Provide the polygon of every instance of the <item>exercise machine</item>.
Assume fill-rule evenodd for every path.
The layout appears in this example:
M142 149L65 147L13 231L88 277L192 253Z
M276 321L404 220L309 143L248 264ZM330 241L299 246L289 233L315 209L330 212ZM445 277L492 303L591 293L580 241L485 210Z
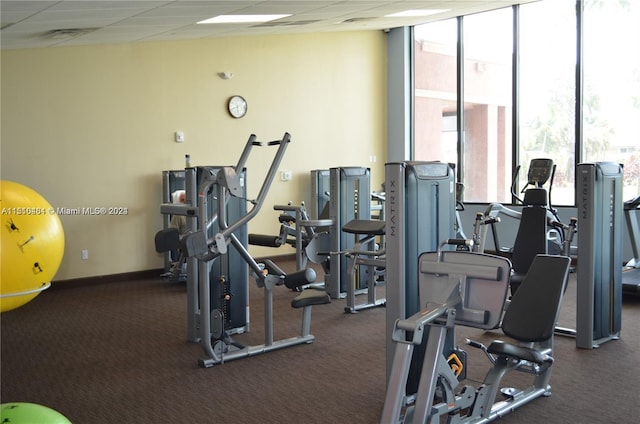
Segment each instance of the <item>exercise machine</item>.
M178 203L172 196L180 190L185 190L185 169L181 170L168 170L162 171L162 204ZM163 251L164 264L162 278L166 279L173 282L181 282L186 281L186 273L183 267L185 258L180 255L180 251L173 250ZM162 214L162 229L170 229L171 219L171 214Z
M559 229L561 221L556 210L552 205L551 198L556 166L550 158L537 158L530 161L527 177L527 182L518 194L516 188L521 167L517 166L512 179L511 193L517 204L522 206L521 211L515 210L498 203L493 203L489 205L484 214L484 218L491 229L496 254L507 253L515 253L518 235L512 248L503 247L500 242L496 224L500 222L501 215L518 220L518 230L523 232L521 237L528 241L519 247L525 247L530 251L524 252L523 265L519 264L520 259L518 257L513 265L517 273L526 273L527 266L537 253L562 254L564 235ZM479 244L485 246L486 231L483 231L483 238ZM523 226L522 221L523 219L527 221ZM523 197L519 196L524 193Z
M622 225L623 203L621 199L623 180L623 170L621 164L610 162L578 163L576 181L578 209L578 227L580 232L578 239L576 333L576 346L580 348L592 349L607 341L619 339L621 327L622 279Z
M336 252L345 256L347 260L345 294L347 305L344 310L349 313L355 313L361 310L384 305L385 299L376 297L376 285L384 283L384 271L385 265L384 250L378 248L378 238L383 237L385 222L378 220L368 220L352 219L341 228L343 232L357 237L353 248ZM282 212L278 218L280 222L280 231L277 236L249 234L249 244L276 248L287 244L296 248L296 270L304 269L308 261L321 265L326 275L331 275L330 260L332 244L329 229L334 222L330 219L310 219L304 205L296 206L290 205L277 205L272 208ZM356 295L364 292L367 294L367 302L359 304L356 300ZM369 272L363 272L363 267L370 267ZM382 198L377 194L377 199Z
M456 210L455 214L456 220L455 219L456 227L456 239L467 239L466 234L465 236L462 220L460 214L460 212L464 211L464 204L462 200L464 189L464 185L460 182L456 182L456 206L455 210Z
M295 248L296 270L306 269L309 261L321 265L325 273L329 273L329 258L330 244L329 227L332 221L328 219L311 219L303 202L301 205L275 205L273 209L281 212L278 218L280 229L278 235L249 234L249 244L277 248L285 245L289 245Z
M624 202L624 213L631 245L633 257L626 263L622 273L622 280L623 292L634 294L640 294L640 228L638 215L640 211L640 195Z
M516 211L498 203L494 203L489 206L482 217L477 216L474 228L479 228L479 236L474 231L474 239L478 246L477 251L484 251L487 225L491 228L495 246L496 253L510 257L512 264L512 274L510 282L511 294L515 293L537 254L571 255L571 245L566 243L568 234L572 238L577 223L573 219L569 225L563 224L551 203L551 193L556 166L551 159L540 158L531 160L527 175L527 182L520 192L525 194L522 199L516 191L516 186L520 169L519 165L514 173L511 189L512 196L522 207L520 211ZM505 248L500 245L496 225L500 220L501 213L516 220L518 224L516 236L512 248Z
M386 283L386 252L384 247L380 248L378 241L384 242L385 228L386 224L384 220L366 220L354 219L345 224L342 228L342 232L356 236L356 240L353 248L344 252L347 262L346 306L344 309L346 313L356 313L362 310L386 305L386 298L378 298L376 292L377 285ZM356 293L366 290L367 298L366 302L357 302Z
M484 253L485 251L486 234L489 227L493 227L501 221L500 217L494 216L488 216L487 218L483 212L477 212L475 217L473 230L472 241L473 241L472 250L477 253Z
M385 283L385 262L384 237L385 229L384 212L385 192L370 192L370 169L361 167L335 167L328 170L311 170L311 195L310 204L319 218L329 219L329 265L325 270L325 285L333 298L346 298L345 312L353 313L370 308L385 305L386 299L377 297L376 288ZM358 302L355 295L365 295L368 299L364 302Z
M329 303L331 298L322 290L305 290L292 300L291 307L302 309L302 325L300 335L274 342L273 323L273 290L275 286L282 285L293 288L309 283L316 276L312 269L286 274L273 263L257 263L247 250L246 243L238 234L260 210L290 140L290 135L286 132L282 139L269 142L265 145L278 147L261 188L256 198L248 201L244 196L244 168L253 147L261 147L266 144L258 141L255 135L250 136L236 166L227 166L205 173L198 186L197 207L184 206L185 215L197 218L197 229L183 237L183 246L189 258L197 260L198 273L197 294L199 339L206 356L199 360L199 365L206 368L228 361L247 357L299 344L313 342L314 338L310 333L311 306ZM231 248L235 249L264 293L264 343L256 346L245 346L233 340L227 325L225 310L212 305L212 293L224 278L220 281L212 281L209 271L219 262L230 254ZM233 197L252 204L252 208L231 222L227 207ZM236 296L231 292L221 293L222 301L230 301ZM215 202L215 208L209 205L210 198ZM248 301L243 308L248 315Z
M344 309L346 313L356 313L362 310L386 305L386 298L377 298L377 286L386 284L386 262L385 235L386 223L384 219L384 204L386 200L385 192L371 192L371 213L377 213L376 217L369 220L354 219L348 222L342 227L342 231L348 234L353 234L355 238L354 248L344 252L348 266L347 270L346 305ZM362 294L366 292L366 302L358 302L355 294Z
M406 161L386 163L385 168L385 191L386 195L385 208L386 280L386 326L387 344L386 348L387 380L388 382L395 348L391 337L397 319L406 319L421 310L418 294L418 257L421 253L436 251L441 240L454 238L456 213L455 173L449 164L441 162ZM413 356L407 391L415 393L417 380L422 364L421 358L424 354L425 344L417 347L417 355ZM454 350L451 339L447 344Z
M511 262L503 257L462 251L442 252L442 244L437 251L421 254L418 261L421 308L419 312L405 319L399 319L394 323L393 336L395 351L381 419L381 424L404 423L428 424L444 422L474 424L490 422L539 397L551 395L550 379L553 362L553 331L568 276L570 259L562 256L538 255L503 318L502 312L508 289ZM453 364L446 350L448 338L455 338L455 326L464 326L488 330L499 327L515 342L495 341L487 347L478 342L466 341L470 346L482 349L493 365L478 388L461 382L456 372L462 364ZM416 393L407 395L405 391L416 349L426 339L427 345ZM533 384L522 389L510 388L501 390L506 400L497 401L502 380L511 370L533 374ZM462 244L465 240L448 240L443 243Z
M347 306L343 309L349 313L355 313L361 310L384 305L385 299L376 297L376 287L384 282L384 273L385 265L384 250L379 248L379 243L384 235L385 222L378 220L364 220L354 219L342 226L342 232L353 235L356 239L353 249L342 250L338 253L345 256L347 265L346 269L340 269L346 276L345 295ZM275 236L271 235L249 234L249 244L277 248L286 244L296 248L296 268L300 270L306 267L308 261L321 265L326 275L330 275L331 238L329 230L333 223L332 219L310 219L304 204L297 206L290 204L286 205L275 205L273 210L282 211L279 216L280 228L279 234ZM366 293L367 302L357 302L356 295ZM376 193L376 198L379 202L382 196ZM367 272L363 271L364 266L371 268ZM322 283L317 282L312 285L318 287Z
M318 169L310 171L310 197L307 202L308 206L308 210L310 218L315 219L327 218L329 217L330 187L330 173L329 169Z
M348 259L343 252L354 249L356 241L353 235L343 231L343 226L354 219L371 220L370 181L370 169L363 167L334 167L329 169L330 188L329 195L329 217L331 224L329 231L330 237L330 259L329 274L325 274L325 287L330 296L336 299L346 297L347 285L353 283L348 278L346 270L348 270Z
M511 260L513 269L510 281L511 294L514 294L528 272L533 261L538 254L562 254L562 245L564 238L564 233L558 231L560 220L555 209L551 205L551 191L553 184L553 177L555 173L555 165L551 159L533 159L530 163L527 183L521 192L524 193L524 200L514 195L523 206L521 212L518 229L511 254ZM547 190L542 186L549 180L549 189ZM517 182L518 167L513 183ZM530 184L533 188L527 188Z
M214 307L223 311L226 331L231 334L238 334L249 330L248 292L249 276L248 266L236 248L231 245L228 254L213 263L208 272L200 269L196 258L188 257L184 243L186 239L173 228L165 228L156 234L155 243L157 252L179 252L180 256L185 258L186 266L187 310L187 339L192 342L200 343L200 320L199 289L200 273L204 271L209 281L219 282L211 287L211 303ZM214 235L214 222L209 219L217 214L216 192L212 189L202 194L207 197L207 208L204 221L209 221L206 227L199 227L198 212L199 186L205 181L213 178L223 170L223 166L186 167L183 171L168 174L170 183L172 174L177 180L177 184L185 189L185 205L174 202L160 204L160 211L164 216L179 215L186 217L187 235L199 230L205 231L210 238ZM245 170L240 170L240 196L229 198L224 207L228 220L235 221L247 213L245 197L246 197ZM246 224L236 229L236 236L245 246L247 238Z
M355 313L361 310L385 305L385 299L376 297L376 286L384 283L384 270L385 266L384 249L379 249L378 241L384 236L385 221L353 219L341 227L344 233L353 235L357 238L352 249L342 250L338 253L345 256L347 263L345 293L347 304L344 312ZM297 269L305 268L308 260L321 265L326 275L331 276L331 240L330 229L335 221L331 219L309 219L304 204L300 206L284 205L276 205L273 209L283 211L279 218L281 225L280 235L274 238L269 236L250 235L249 243L265 246L277 247L286 243L296 248L296 263ZM356 302L356 294L367 294L367 302ZM381 202L382 195L376 194L376 199Z

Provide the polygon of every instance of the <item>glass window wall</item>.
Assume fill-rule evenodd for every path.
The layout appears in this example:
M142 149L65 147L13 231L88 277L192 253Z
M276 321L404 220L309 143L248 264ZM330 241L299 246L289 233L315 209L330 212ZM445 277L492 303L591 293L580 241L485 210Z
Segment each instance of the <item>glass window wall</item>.
M466 16L463 21L464 77L464 136L462 140L464 198L465 202L483 202L488 200L496 202L510 202L510 185L512 170L512 64L513 42L513 8L507 8Z
M553 159L556 167L552 196L553 206L574 205L574 174L576 162L616 161L624 165L624 199L640 196L640 50L637 45L640 38L640 2L623 0L545 0L519 6L466 16L462 18L420 25L414 28L414 160L439 160L458 164L465 188L463 200L468 203L511 202L510 190L514 166L521 165L518 191L524 186L530 160L541 157ZM581 120L576 119L576 69L582 69ZM457 40L459 21L462 25L462 58L458 59ZM576 64L579 41L582 45L582 63ZM578 40L577 16L581 18L582 39ZM513 60L515 37L517 37L517 60ZM461 81L462 92L458 93L457 81ZM457 111L457 104L465 105L463 111ZM457 125L462 116L464 125ZM461 126L464 134L457 134Z
M637 44L640 39L640 2L615 0L608 1L594 0L584 0L584 77L583 100L583 137L581 149L584 162L611 161L622 163L624 167L623 199L627 200L640 195L640 49Z
M414 159L422 161L440 161L458 164L457 138L457 20L452 19L433 23L416 26L414 30L414 82L415 86L414 97Z
M557 0L537 2L520 6L519 27L519 140L518 153L520 169L518 184L519 191L526 185L528 168L532 158L551 158L556 166L551 199L553 206L574 205L575 135L575 97L576 43L576 17L575 0Z

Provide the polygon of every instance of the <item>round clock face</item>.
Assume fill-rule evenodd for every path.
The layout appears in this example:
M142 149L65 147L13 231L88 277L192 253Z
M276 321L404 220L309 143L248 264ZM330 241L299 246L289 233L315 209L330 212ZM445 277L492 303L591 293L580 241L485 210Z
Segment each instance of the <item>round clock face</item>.
M245 99L241 96L236 95L229 98L228 105L228 110L231 116L235 118L241 118L246 114L247 110L247 103Z

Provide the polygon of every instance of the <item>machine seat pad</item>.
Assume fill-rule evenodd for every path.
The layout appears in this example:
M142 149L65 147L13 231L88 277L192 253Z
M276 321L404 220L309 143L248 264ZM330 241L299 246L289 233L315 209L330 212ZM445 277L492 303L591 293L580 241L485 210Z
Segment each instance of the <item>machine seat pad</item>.
M294 308L301 308L314 305L327 304L331 303L330 297L325 290L312 288L307 288L301 292L298 296L292 299L291 306Z
M354 219L345 224L342 228L344 232L352 234L356 234L385 235L385 221L379 220L366 220Z
M297 221L296 220L295 216L288 214L287 214L284 213L279 215L278 219L281 224L286 223L294 223Z
M171 250L176 250L180 248L180 237L179 232L177 228L168 228L159 231L156 233L154 241L155 241L155 248L158 253L167 252Z
M500 341L493 341L488 347L487 352L494 354L531 362L541 365L546 364L550 364L554 361L552 357L535 349L516 345Z

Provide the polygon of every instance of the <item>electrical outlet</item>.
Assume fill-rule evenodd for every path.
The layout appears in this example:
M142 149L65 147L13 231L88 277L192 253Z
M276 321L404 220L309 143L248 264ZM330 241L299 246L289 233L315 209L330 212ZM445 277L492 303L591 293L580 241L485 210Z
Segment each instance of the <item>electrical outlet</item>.
M292 177L292 171L286 170L282 171L281 172L281 181L290 181Z
M89 258L89 254L88 250L85 249L81 251L81 259L84 260L88 260Z

